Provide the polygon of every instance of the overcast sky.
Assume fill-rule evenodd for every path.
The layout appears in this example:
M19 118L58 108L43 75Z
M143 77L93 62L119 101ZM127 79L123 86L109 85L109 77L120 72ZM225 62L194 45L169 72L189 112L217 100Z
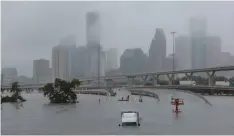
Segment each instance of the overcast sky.
M51 53L52 47L57 45L61 39L71 34L76 34L77 46L83 46L86 44L85 19L85 13L88 11L99 11L101 18L101 42L105 49L116 47L119 49L119 57L126 48L134 48L138 47L142 48L145 53L148 53L149 46L155 32L155 28L163 28L167 39L167 52L168 54L172 52L172 37L169 32L176 31L178 34L183 35L188 34L188 19L193 16L206 16L208 28L207 33L210 35L220 36L222 39L222 51L228 51L234 54L234 2L77 2L40 2L1 2L2 10L1 22L2 26L2 44L2 67L16 67L20 75L32 76L32 60L35 59L43 58L51 60Z

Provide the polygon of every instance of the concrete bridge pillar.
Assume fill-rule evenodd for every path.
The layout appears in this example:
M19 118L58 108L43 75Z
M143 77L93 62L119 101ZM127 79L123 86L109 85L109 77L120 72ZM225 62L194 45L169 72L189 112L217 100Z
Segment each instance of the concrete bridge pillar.
M208 76L208 84L209 86L213 86L214 84L215 71L210 72L212 73L208 72L206 72Z
M185 73L185 74L187 78L187 80L191 81L192 79L193 73Z
M169 80L169 85L173 85L174 78L174 74L167 74L167 76Z
M128 87L132 88L133 84L134 85L133 81L134 83L135 76L129 76L127 77L128 79Z
M146 83L146 81L148 77L148 75L144 76L141 76L143 83L144 86Z
M161 75L153 75L153 76L154 81L153 79L154 83L153 85L157 85L159 80L159 76Z

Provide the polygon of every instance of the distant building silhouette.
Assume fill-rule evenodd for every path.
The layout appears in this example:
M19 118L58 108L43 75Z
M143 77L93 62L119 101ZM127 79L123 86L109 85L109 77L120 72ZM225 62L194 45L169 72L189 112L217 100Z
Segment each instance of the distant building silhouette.
M120 69L121 73L126 74L132 73L136 73L145 72L145 70L147 62L147 57L144 53L140 48L136 48L134 49L126 49L122 55L120 59Z
M41 59L37 59L39 60L33 60L33 79L34 83L45 83L52 82L52 72L49 64L49 60Z
M87 53L88 54L87 59L88 64L87 65L86 77L91 77L104 76L105 74L105 67L106 54L102 50L100 42L101 32L100 34L101 29L100 22L100 16L98 12L87 12L86 15L86 35ZM99 67L100 65L100 71L98 71ZM99 60L100 58L100 62Z
M74 36L69 36L61 40L58 46L53 47L52 52L52 71L53 81L55 78L59 78L65 80L70 80L73 78L75 78L76 68L76 41Z
M3 73L4 77L11 78L16 78L18 75L17 69L15 68L2 68L2 75Z
M148 68L150 72L158 72L163 71L165 58L166 58L166 40L164 32L162 28L156 28L156 31L154 36L151 42L149 51Z
M175 60L176 70L178 70L191 69L192 67L192 57L191 53L192 49L191 48L191 44L190 37L188 36L179 36L175 38L175 56L176 62Z
M221 52L220 57L220 66L230 66L232 65L233 67L234 63L234 56L230 55L232 54L228 52ZM215 75L220 76L232 77L234 76L234 72L232 71L220 71L222 72L217 72L217 74Z
M76 74L75 72L76 78L84 78L86 75L88 71L87 70L89 69L88 62L88 50L86 46L79 46L81 47L77 47L76 52Z
M189 26L190 32L191 44L192 64L192 68L196 69L197 68L205 68L206 66L206 46L205 42L206 30L206 20L205 18L197 17L192 17L194 18L190 18Z
M100 63L100 76L105 76L106 59L106 53L103 51L101 45L100 48L97 46L93 46L91 47L86 48L88 49L88 56L87 60L88 62L87 67L88 65L87 70L86 78L87 77L97 77L98 75L98 67L99 65L97 64ZM100 51L100 62L99 63L98 57L98 51Z
M52 70L53 80L54 82L55 78L59 78L64 80L68 80L69 78L69 53L68 49L69 50L67 46L62 45L58 45L58 46L53 47L52 52Z
M165 58L164 65L164 71L173 71L173 54L171 54ZM174 58L175 60L176 63L176 58ZM175 66L175 68L176 68L176 67Z
M106 51L106 71L109 71L114 70L118 68L118 59L117 48L112 48Z
M206 48L206 66L207 68L211 67L215 67L220 66L221 61L222 62L220 58L221 52L221 38L217 36L206 36L206 42L205 40Z
M17 81L17 79L18 73L16 68L2 68L1 74L3 77L1 79L2 84L10 84L15 81Z
M101 33L100 32L101 28L100 23L100 16L98 12L87 12L86 15L86 40L87 46L96 46L100 44L100 37Z

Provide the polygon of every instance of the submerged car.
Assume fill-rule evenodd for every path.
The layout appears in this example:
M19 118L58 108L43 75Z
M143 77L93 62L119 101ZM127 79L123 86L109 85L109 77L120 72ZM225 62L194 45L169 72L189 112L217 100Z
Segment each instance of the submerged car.
M139 112L133 111L122 111L121 114L121 124L118 125L121 126L140 126L140 121L139 123L140 119L139 116Z

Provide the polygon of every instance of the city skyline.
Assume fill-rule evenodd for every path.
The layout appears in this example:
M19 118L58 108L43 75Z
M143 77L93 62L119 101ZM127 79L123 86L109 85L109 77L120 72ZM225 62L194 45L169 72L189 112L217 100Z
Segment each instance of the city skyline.
M172 52L172 38L170 34L171 31L176 31L180 35L187 34L189 33L188 28L189 17L199 14L204 15L207 20L207 35L221 36L222 42L222 51L233 53L234 49L230 47L233 46L233 41L234 29L230 29L231 25L234 22L233 17L234 10L230 8L234 4L231 2L202 2L207 4L202 5L197 2L182 2L182 4L170 2L167 3L163 2L148 2L122 2L108 2L104 5L103 2L99 2L96 9L100 12L102 20L102 26L105 26L102 31L101 45L105 48L118 48L119 52L118 59L126 48L141 48L146 54L150 46L150 41L155 30L155 28L163 28L166 37L167 45L167 55ZM73 2L69 3L61 2L51 10L49 10L52 5L49 1L46 6L43 2L10 2L3 2L2 9L2 67L16 67L18 71L19 75L23 75L32 76L32 60L40 58L51 60L50 53L52 47L57 45L59 40L65 36L74 33L76 36L76 42L78 46L85 46L85 35L83 26L85 22L85 12L95 9L92 4ZM30 13L33 15L42 8L44 8L44 12L40 13L36 19L42 23L30 25L22 31L23 26L21 25L24 23L13 16L20 11L20 16L29 23L33 23L32 18L28 18L24 10L32 7L32 6L36 7L34 12ZM69 26L67 21L55 25L47 24L48 20L44 23L43 22L47 17L54 15L52 19L56 19L55 16L60 14L67 14L71 16L66 17L62 16L63 20L67 20L71 23ZM159 9L165 12L165 16L160 16L158 13L152 12L158 4L162 7ZM67 11L66 13L56 12L60 9L70 6L71 11ZM19 22L19 25L13 27L9 22L9 18L16 20L12 22ZM192 11L197 5L201 6L200 13ZM39 34L42 32L48 28L47 37ZM77 7L84 6L79 11L75 12ZM177 9L175 14L170 15L173 9ZM218 15L216 10L225 6L225 10L218 10ZM12 54L17 55L17 58L11 58ZM10 40L13 35L15 44ZM12 48L17 48L17 52L10 49ZM13 6L15 10L8 12ZM140 6L140 3L149 8L142 8L145 6ZM138 11L137 8L141 8L142 13ZM18 30L22 36L17 36ZM168 7L172 9L171 11L167 11ZM129 12L122 14L128 9ZM62 34L55 34L56 31ZM208 6L210 10L205 10ZM116 11L121 11L121 13L116 13ZM173 23L169 21L174 19ZM164 18L169 19L167 22ZM113 12L109 10L113 8ZM212 12L215 16L211 16ZM57 17L57 21L61 20ZM64 28L60 26L64 24ZM30 36L26 34L30 32ZM118 47L113 46L118 44ZM41 26L37 28L36 25ZM184 11L187 11L185 15ZM195 4L195 6L190 6Z

